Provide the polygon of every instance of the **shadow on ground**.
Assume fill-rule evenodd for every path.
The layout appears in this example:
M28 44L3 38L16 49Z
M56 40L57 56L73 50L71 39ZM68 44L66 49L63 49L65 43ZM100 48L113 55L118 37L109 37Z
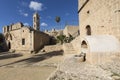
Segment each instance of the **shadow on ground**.
M15 62L3 65L0 66L1 67L10 65L21 62L27 62L29 64L30 63L34 63L42 61L53 57L54 56L58 56L63 55L63 51L61 50L59 51L55 51L43 54L38 54L33 56L29 58L24 59L17 61L15 61Z
M3 55L3 52L0 56L0 60L12 58L15 58L23 56L22 54L15 54L7 53L9 54L5 53Z
M0 52L0 55L9 54L11 52Z

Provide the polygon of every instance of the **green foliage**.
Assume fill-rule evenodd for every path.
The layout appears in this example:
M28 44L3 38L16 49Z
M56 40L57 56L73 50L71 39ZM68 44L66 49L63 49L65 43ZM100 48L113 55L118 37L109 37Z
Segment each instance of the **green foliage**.
M57 42L59 43L60 41L61 44L65 43L69 43L75 38L73 36L69 34L69 37L64 36L66 35L61 35L57 36Z
M0 33L0 53L3 49L4 45L4 37L2 33Z
M2 33L0 33L0 44L4 42L4 37Z
M62 45L64 41L64 39L67 37L64 35L60 35L58 36L57 37L57 41L61 43Z
M73 36L69 34L69 37L68 42L70 42L75 38Z

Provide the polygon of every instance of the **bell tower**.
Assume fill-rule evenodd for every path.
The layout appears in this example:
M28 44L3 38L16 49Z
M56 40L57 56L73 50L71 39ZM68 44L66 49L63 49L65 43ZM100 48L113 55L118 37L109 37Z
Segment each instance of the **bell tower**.
M36 11L33 15L33 28L36 30L40 30L40 18L38 13Z

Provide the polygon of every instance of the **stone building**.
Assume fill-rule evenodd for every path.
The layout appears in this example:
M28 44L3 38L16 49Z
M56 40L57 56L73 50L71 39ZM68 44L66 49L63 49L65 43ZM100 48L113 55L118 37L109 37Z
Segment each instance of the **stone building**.
M86 53L86 60L90 62L91 63L95 63L106 62L104 61L109 60L108 58L112 57L114 53L119 53L120 51L120 0L78 0L78 5L79 22L80 36L78 37L73 41L72 40L72 44L75 50L79 52L78 53L82 52Z
M39 23L40 19L39 18L39 14L37 13L36 12L33 16L33 28L28 26L24 26L22 23L18 23L3 27L3 31L6 41L7 45L9 50L20 52L30 52L37 51L43 47L45 45L49 44L49 36L43 32L42 32L38 29L40 29Z
M68 25L64 27L66 28L63 30L63 34L67 36L68 38L70 34L71 35L74 37L78 36L80 32L79 31L79 27L77 26L72 26Z
M49 31L47 30L45 30L45 33L49 35L49 36L56 37L60 35L63 35L63 30L57 30L53 28L53 29Z
M49 36L54 36L55 37L61 35L66 35L64 36L69 37L71 35L74 37L78 36L80 34L79 30L79 26L76 26L72 25L74 26L70 25L66 25L64 29L58 30L54 29L54 28L51 30L50 31L46 30L45 29L45 33L51 35Z

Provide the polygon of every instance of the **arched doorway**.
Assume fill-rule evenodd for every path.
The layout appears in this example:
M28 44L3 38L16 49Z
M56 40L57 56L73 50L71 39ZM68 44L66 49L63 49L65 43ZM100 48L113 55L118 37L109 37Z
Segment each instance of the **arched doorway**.
M87 35L91 35L91 29L90 25L87 25L86 28L86 33Z
M8 42L8 49L11 49L11 44L12 43Z
M88 46L86 42L87 41L82 41L81 46L81 53L83 56L83 61L86 61L86 55L88 50Z
M82 41L81 48L83 48L87 49L88 47L86 42L84 41Z

